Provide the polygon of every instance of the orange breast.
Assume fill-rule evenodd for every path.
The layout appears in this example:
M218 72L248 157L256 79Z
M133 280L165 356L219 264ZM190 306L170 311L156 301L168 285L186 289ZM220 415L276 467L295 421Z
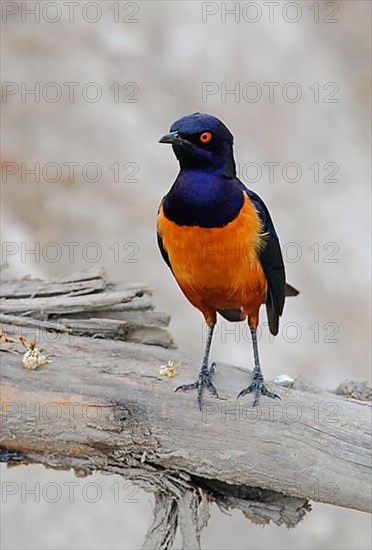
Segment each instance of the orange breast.
M246 314L255 315L263 300L267 287L266 279L257 254L263 244L262 226L257 211L245 194L244 204L237 218L222 228L206 228L179 226L165 218L162 206L158 218L158 230L162 238L164 247L168 254L174 275L181 289L192 304L202 311L235 308L243 308Z

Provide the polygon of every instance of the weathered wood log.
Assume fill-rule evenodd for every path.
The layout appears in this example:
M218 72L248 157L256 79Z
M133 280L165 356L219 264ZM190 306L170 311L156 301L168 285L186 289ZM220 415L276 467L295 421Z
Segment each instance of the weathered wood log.
M172 347L175 345L167 329L170 319L169 315L155 312L149 298L152 294L144 284L130 285L118 290L106 282L102 269L93 268L74 276L64 277L49 283L36 279L24 279L20 281L3 281L1 285L0 322L7 322L15 326L32 327L38 330L48 330L92 337L114 339Z
M168 317L152 312L148 304L141 310L141 292L151 295L143 286L119 291L108 287L100 273L93 284L94 277L88 278L91 292L78 279L76 288L67 278L68 295L64 297L60 280L53 289L39 282L43 296L28 297L35 292L35 280L27 290L27 281L7 283L5 297L1 301L1 327L3 332L11 335L22 334L28 338L34 330L37 343L52 362L31 372L23 368L21 346L9 342L2 346L1 416L2 424L0 459L12 464L40 463L56 469L74 469L78 475L87 475L94 471L120 473L157 493L154 522L147 536L144 548L170 548L178 524L183 532L184 547L195 547L207 518L204 508L206 500L213 500L223 507L237 507L255 522L296 525L309 508L308 501L312 500L371 512L371 407L364 394L353 393L361 399L351 399L315 388L299 380L289 388L275 387L283 399L279 402L262 398L259 406L253 409L250 399L236 400L237 393L247 382L248 370L219 364L215 380L221 394L218 400L206 394L203 411L198 410L193 393L173 393L176 386L197 376L198 361L169 348L173 343L165 327ZM119 313L136 315L136 323L124 318L110 325L103 315L124 300L137 301L138 306ZM182 363L177 368L179 375L172 379L159 374L159 368L169 361ZM96 324L94 332L84 328L86 308ZM136 325L131 335L118 329L117 323ZM74 287L85 295L73 296ZM102 314L101 318L96 317L96 306ZM81 310L82 320L76 317Z

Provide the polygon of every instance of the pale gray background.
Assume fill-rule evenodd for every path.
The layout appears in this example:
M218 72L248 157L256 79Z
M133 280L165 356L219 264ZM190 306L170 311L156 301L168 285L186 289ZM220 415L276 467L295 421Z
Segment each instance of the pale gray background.
M287 302L282 327L289 329L271 343L264 327L260 345L264 372L268 378L281 374L304 375L323 388L333 388L347 377L366 379L370 376L370 173L369 169L370 131L370 2L354 1L337 2L339 23L327 24L321 21L332 11L326 3L319 2L320 23L314 23L313 2L300 2L303 17L296 23L289 23L281 16L285 1L277 8L272 24L262 3L262 18L255 24L230 16L222 23L220 12L202 23L202 2L138 2L137 23L114 23L113 2L100 2L103 16L94 24L82 19L83 1L76 10L75 22L69 23L67 8L63 8L62 19L54 24L16 16L2 24L2 80L7 82L26 83L29 89L37 82L80 82L74 103L69 102L65 93L59 102L21 100L20 93L3 102L2 160L19 163L79 162L74 181L70 184L66 167L61 181L35 183L31 176L23 183L19 175L2 184L2 240L30 248L56 241L64 252L59 262L35 261L18 253L8 259L7 277L27 275L52 276L91 266L82 256L83 245L94 240L102 250L101 264L114 281L147 281L153 289L157 308L172 313L171 330L180 348L199 356L202 351L202 318L185 300L157 251L154 229L158 204L177 174L177 165L170 148L156 143L174 119L193 111L205 111L221 117L235 135L235 153L241 166L254 161L263 167L261 180L247 183L264 198L271 211L283 245L294 241L303 254L299 262L287 262L288 280L302 291L300 296ZM75 503L69 503L66 490L59 504L35 503L31 495L23 504L20 493L2 504L2 543L4 548L138 548L151 516L152 497L138 492L139 503L116 504L109 487L115 481L98 475L91 479L102 488L102 498L95 504L85 502L81 496L86 480L80 480ZM370 548L370 520L368 515L314 504L314 512L295 530L253 526L239 512L227 517L215 508L202 540L204 548ZM213 359L250 367L252 363L250 344L244 340L240 324L235 335L216 335L212 351ZM73 475L32 467L2 470L2 480L27 485L75 481ZM202 82L226 83L227 88L256 81L263 91L262 99L254 103L227 95L225 103L220 93L202 102ZM109 167L114 163L134 162L139 166L138 183L115 183ZM115 82L137 82L137 103L115 103L109 87ZM321 181L315 184L311 164L333 162L340 166L336 184ZM110 246L114 243L137 243L136 263L115 262ZM81 98L81 87L88 82L97 82L103 91L101 100L92 104ZM82 179L82 165L93 161L101 164L103 175L97 184ZM303 176L296 184L284 180L280 170L288 161L300 164ZM302 99L294 104L284 100L281 92L287 82L296 82L302 89ZM324 103L323 84L334 81L339 87L336 103ZM336 263L325 263L324 244L337 243ZM325 343L327 321L338 325L337 343ZM272 183L262 162L281 162ZM280 82L271 104L263 82ZM72 264L62 242L79 242ZM286 323L294 323L302 330L298 342L287 341L295 336ZM310 86L320 83L321 101L315 104ZM320 245L320 262L314 262L313 243ZM314 342L313 323L320 325L320 342ZM121 17L131 14L122 7Z

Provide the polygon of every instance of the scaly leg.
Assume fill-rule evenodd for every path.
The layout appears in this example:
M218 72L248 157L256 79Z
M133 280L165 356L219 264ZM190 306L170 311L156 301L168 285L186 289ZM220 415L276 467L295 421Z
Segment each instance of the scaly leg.
M212 377L215 372L216 364L212 363L210 367L208 366L209 360L209 356L213 333L214 327L216 325L208 325L207 340L203 359L201 369L199 373L198 380L193 383L181 385L177 387L175 391L181 390L185 391L186 390L197 389L198 396L197 401L200 411L202 408L202 400L203 388L206 387L210 393L218 398L218 394L216 389L212 382Z
M254 361L255 365L253 371L253 376L252 383L248 386L242 389L238 396L238 398L252 392L254 394L253 405L254 407L258 404L261 394L268 396L268 397L281 399L278 394L270 390L265 386L259 360L257 337L256 328L250 327L252 338L254 357Z

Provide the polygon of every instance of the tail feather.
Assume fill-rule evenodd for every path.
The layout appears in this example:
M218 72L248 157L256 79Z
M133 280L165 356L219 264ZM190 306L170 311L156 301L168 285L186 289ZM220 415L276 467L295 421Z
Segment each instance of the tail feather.
M298 295L299 293L299 291L297 289L290 285L286 283L285 292L286 297L293 297Z
M242 310L240 309L220 309L222 310L217 310L219 314L227 320L233 322L238 322L243 321L245 317L242 317Z
M227 320L233 322L238 322L243 321L245 317L242 316L242 310L237 308L238 309L223 309L217 310L219 314ZM285 297L293 297L298 295L299 291L292 286L286 283L285 290ZM263 303L266 303L266 297L265 299ZM277 329L276 332L277 334Z

